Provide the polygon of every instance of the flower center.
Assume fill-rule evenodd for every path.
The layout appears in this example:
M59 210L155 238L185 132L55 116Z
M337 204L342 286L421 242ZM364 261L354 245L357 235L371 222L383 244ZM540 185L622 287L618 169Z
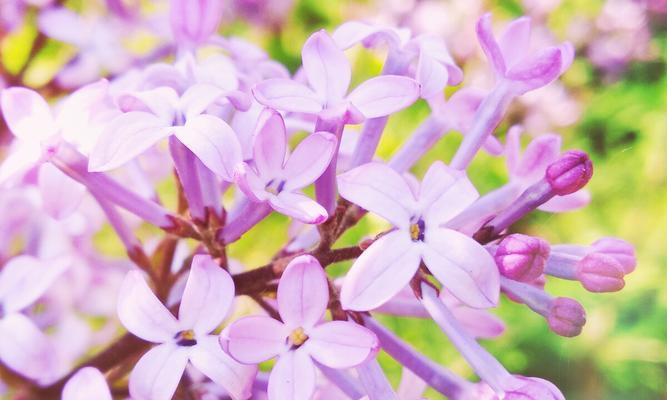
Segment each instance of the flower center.
M285 184L285 180L281 180L271 179L265 186L265 190L270 193L274 195L277 195L283 191Z
M409 228L412 241L424 241L425 224L423 220L424 219L419 218L416 222L412 223Z
M185 330L177 333L174 337L177 345L187 347L193 346L197 344L197 340L195 338L195 334L193 330Z
M304 329L302 327L298 327L291 332L288 338L288 342L291 346L295 347L299 347L300 346L307 341L309 337L305 333Z

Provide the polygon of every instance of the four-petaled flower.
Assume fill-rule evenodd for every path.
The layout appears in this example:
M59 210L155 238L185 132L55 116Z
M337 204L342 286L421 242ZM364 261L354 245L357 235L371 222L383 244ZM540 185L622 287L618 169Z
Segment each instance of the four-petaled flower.
M306 400L310 398L315 388L315 366L313 360L331 368L349 368L359 365L374 355L379 345L376 336L366 328L349 321L320 322L324 315L329 301L329 290L326 276L318 261L313 256L305 255L293 259L284 272L278 286L277 299L281 321L265 316L252 316L241 318L228 327L221 336L221 343L232 357L243 363L256 364L279 355L279 359L273 368L268 382L268 395L271 400L289 399Z
M336 150L336 136L325 132L316 132L308 136L298 145L290 156L286 159L287 141L286 127L282 116L273 110L265 109L260 115L257 125L253 150L254 169L246 164L238 165L235 173L237 182L246 195L257 202L267 202L275 210L309 224L318 224L324 222L328 217L326 210L320 205L300 192L302 188L314 182L326 169Z
M351 67L343 52L324 30L312 34L303 46L302 55L303 67L309 86L304 85L294 80L277 78L265 80L254 86L253 93L258 101L264 105L280 110L318 115L325 120L343 119L347 123L359 123L366 119L386 116L410 105L418 98L420 90L417 82L407 77L392 75L384 75L367 80L346 95L351 79Z
M433 275L456 297L467 305L478 308L490 307L496 305L499 294L499 275L493 259L483 247L471 238L458 232L442 226L467 207L478 197L478 193L462 171L454 170L437 161L427 171L420 188L413 188L399 173L382 163L368 163L338 176L338 187L342 197L386 219L397 228L379 238L356 260L345 279L341 292L341 302L345 309L364 311L378 307L398 293L414 276L422 261Z
M249 397L250 384L256 372L256 367L240 364L232 359L221 349L216 336L208 334L218 327L230 309L234 296L234 284L228 273L222 269L207 255L196 255L193 260L190 272L179 308L178 319L152 293L140 271L129 271L120 290L118 302L118 315L121 322L131 333L144 340L158 344L142 356L130 375L129 388L132 398L139 400L167 400L171 398L189 361L201 372L216 383L224 387L234 399L245 399Z

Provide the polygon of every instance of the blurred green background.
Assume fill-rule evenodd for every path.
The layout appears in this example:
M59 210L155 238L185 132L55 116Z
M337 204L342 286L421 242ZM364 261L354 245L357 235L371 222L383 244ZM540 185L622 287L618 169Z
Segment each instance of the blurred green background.
M590 243L603 236L619 236L637 246L638 269L626 278L626 287L621 292L609 294L590 294L577 283L550 280L546 287L551 294L576 298L586 307L588 321L581 336L573 338L562 338L550 332L543 319L523 306L505 300L495 312L507 322L508 330L501 338L482 342L510 371L524 375L543 377L555 383L569 399L667 399L667 292L663 275L667 262L667 76L667 17L663 14L650 20L653 37L649 41L652 56L640 61L632 61L611 79L583 55L578 57L570 71L562 79L569 92L581 103L582 116L575 124L555 130L564 136L564 148L582 148L594 159L595 173L589 187L593 195L593 202L586 209L558 215L535 212L513 229L543 237L553 243ZM369 17L386 11L382 2L300 0L296 2L284 23L263 27L236 19L228 21L222 29L226 33L240 35L257 42L294 71L300 63L300 47L310 33L320 28L333 29L346 19ZM469 377L474 375L432 321L398 318L382 318L391 329L431 358ZM288 219L274 214L231 248L230 255L250 266L266 263L286 241ZM562 40L573 21L578 18L593 18L602 11L602 0L567 0L546 16L546 23ZM429 112L427 105L420 103L392 118L379 150L381 156L389 156ZM497 187L507 180L503 159L482 154L470 167L471 178L482 193ZM25 27L4 50L4 65L9 71L19 69L35 31ZM50 42L40 57L42 62L27 76L38 86L46 71L53 70L68 47ZM359 51L354 53L354 84L379 72L382 65L382 55ZM449 160L460 140L460 135L448 135L413 170L419 177L434 159ZM342 238L340 245L350 245L381 230L380 221L367 218ZM493 12L495 20L508 20L523 13L519 1L487 2L484 8ZM381 360L393 381L398 383L400 367L383 354ZM333 266L334 273L342 273L350 264ZM509 124L505 121L497 131L501 139ZM425 396L430 399L442 398L429 390Z

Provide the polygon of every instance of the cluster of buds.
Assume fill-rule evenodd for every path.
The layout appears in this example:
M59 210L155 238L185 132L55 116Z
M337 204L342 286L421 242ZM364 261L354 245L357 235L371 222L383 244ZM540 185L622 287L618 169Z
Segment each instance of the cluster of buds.
M461 84L464 75L440 37L352 21L331 32L315 31L302 46L302 68L294 75L244 39L216 35L224 12L218 0L172 0L169 13L155 16L172 26L155 51L145 58L118 57L112 32L120 26L150 27L140 11L115 0L108 3L120 25L107 20L98 28L57 3L43 9L38 19L43 34L78 45L81 53L56 76L53 88L66 93L52 106L39 91L17 86L2 89L0 101L4 122L13 138L0 165L0 207L7 215L0 223L0 368L9 392L17 398L112 399L112 393L143 400L198 397L292 399L332 398L417 399L427 385L451 399L564 399L559 389L544 379L513 375L475 340L501 335L505 324L491 313L502 293L540 314L556 334L576 337L585 325L585 309L574 299L552 296L543 290L548 276L577 281L592 293L620 291L636 263L633 246L617 238L603 238L589 246L552 245L540 238L513 232L513 225L532 211L564 212L584 206L591 198L584 188L594 174L590 157L580 149L561 152L558 135L537 136L522 153L518 127L509 130L505 146L493 135L514 99L554 82L570 65L575 54L568 43L530 50L530 18L513 20L498 39L492 31L490 14L482 15L475 26L479 42L492 68L496 85L487 93L465 86L445 100L445 87ZM481 380L471 382L422 355L376 320L376 313L430 319L456 347ZM249 240L248 233L275 212L294 220L289 241L275 254L261 254L269 263L248 269L229 256L229 246ZM374 157L391 115L409 107L420 98L426 101L432 112L388 162ZM510 179L504 186L480 196L466 171L481 149L506 158ZM353 72L345 50L360 44L372 50L381 42L389 47L382 73L349 89ZM450 130L460 130L465 136L451 160L433 161L420 182L408 171ZM338 247L340 237L368 214L378 215L393 227L355 246ZM404 386L393 388L375 357L383 350L404 367ZM101 251L98 237L113 231L127 256L114 259ZM353 261L348 273L334 280L325 268L340 261ZM104 321L102 329L93 329L87 321L92 317ZM264 373L258 365L272 359L277 359ZM307 134L291 149L298 131ZM358 135L350 126L364 124ZM107 348L90 357L90 349ZM116 339L119 326L128 332Z

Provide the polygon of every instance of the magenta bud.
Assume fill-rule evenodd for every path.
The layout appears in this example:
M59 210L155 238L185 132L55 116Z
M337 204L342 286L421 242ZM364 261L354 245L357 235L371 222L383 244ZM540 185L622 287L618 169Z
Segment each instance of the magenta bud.
M601 253L591 253L582 258L577 264L576 277L588 291L595 292L613 292L621 290L625 284L623 267L615 258L609 255Z
M223 2L220 0L171 0L170 19L172 29L174 37L180 44L197 45L206 41L212 34L216 32L222 18L223 8Z
M572 337L580 334L586 321L585 311L582 305L574 299L559 297L553 300L550 306L549 313L547 317L547 321L550 329L557 334L566 337Z
M635 270L636 264L636 256L634 246L626 241L618 238L606 237L598 240L591 245L592 250L596 253L600 253L608 255L612 257L618 261L622 267L624 274L628 274Z
M549 166L546 171L545 177L552 189L554 193L561 196L573 193L581 189L588 183L592 176L593 170L593 165L587 153L579 150L571 150L562 154L560 158Z
M507 390L505 395L504 400L564 400L565 398L559 389L552 383L543 379L531 377L515 376L516 380L513 386L517 387L514 389Z
M513 234L504 238L497 249L494 258L501 274L511 279L523 282L532 282L544 273L544 268L550 252L550 247L547 242L539 238L521 234Z

